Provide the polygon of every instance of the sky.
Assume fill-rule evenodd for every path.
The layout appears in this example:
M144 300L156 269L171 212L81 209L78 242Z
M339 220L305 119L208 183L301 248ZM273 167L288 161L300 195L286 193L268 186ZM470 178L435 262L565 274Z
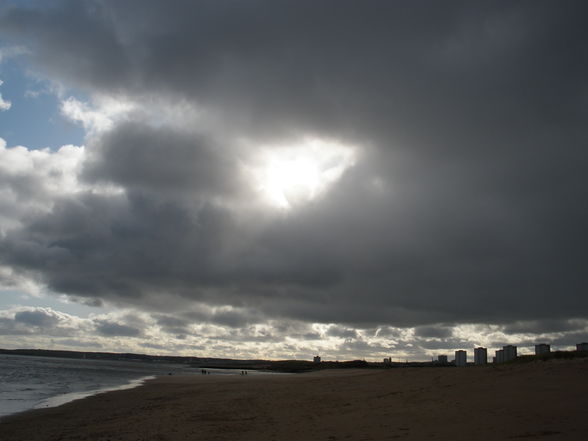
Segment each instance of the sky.
M582 1L379 1L207 0L166 2L153 0L2 0L0 8L0 347L65 349L234 358L308 359L317 354L328 360L422 360L482 345L492 350L515 343L524 354L537 343L550 343L554 349L569 349L588 338L588 203L588 83L586 3Z

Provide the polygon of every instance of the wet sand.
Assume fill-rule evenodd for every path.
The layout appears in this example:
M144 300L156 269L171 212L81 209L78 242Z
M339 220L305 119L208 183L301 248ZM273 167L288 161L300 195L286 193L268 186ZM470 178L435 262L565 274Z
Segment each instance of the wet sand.
M521 365L456 368L404 368L384 370L339 370L293 375L207 376L161 377L135 389L111 392L72 402L56 408L37 410L0 419L0 437L1 441L80 440L103 441L173 441L177 440L234 441L293 440L297 441L374 440L515 440L519 439L560 440L588 440L588 360L537 362Z

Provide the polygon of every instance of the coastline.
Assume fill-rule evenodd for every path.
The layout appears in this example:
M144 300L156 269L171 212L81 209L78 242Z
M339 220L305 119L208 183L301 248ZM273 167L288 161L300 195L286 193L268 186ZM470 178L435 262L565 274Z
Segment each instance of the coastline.
M219 375L162 376L145 382L137 388L103 393L52 408L38 409L0 419L0 437L3 441L80 440L106 441L157 440L235 440L246 441L282 440L289 441L320 440L455 439L520 439L581 440L588 431L588 422L585 417L586 407L588 364L585 360L569 360L495 366L439 369L411 368L384 370L329 370L302 374L257 376Z
M74 392L53 396L43 400L34 406L31 410L43 409L61 406L68 403L101 394L122 390L126 390L139 387L149 380L157 378L157 376L152 375L131 380L124 384L117 386L112 386L91 390Z
M109 386L97 389L78 391L51 396L40 401L31 407L10 413L0 415L0 423L3 419L36 411L42 409L46 409L58 407L73 402L101 394L104 394L116 391L136 388L141 386L147 381L152 380L157 378L157 376L152 375L130 380L126 383L115 386Z

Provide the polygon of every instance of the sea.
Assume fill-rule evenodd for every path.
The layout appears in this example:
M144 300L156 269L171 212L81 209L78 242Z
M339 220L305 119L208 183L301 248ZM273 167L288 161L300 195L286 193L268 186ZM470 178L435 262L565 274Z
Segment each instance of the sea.
M200 374L201 370L186 365L152 362L79 359L9 355L0 354L0 417L32 409L58 406L67 402L104 392L137 387L146 380L160 375L179 374ZM211 373L227 373L220 370L211 370Z

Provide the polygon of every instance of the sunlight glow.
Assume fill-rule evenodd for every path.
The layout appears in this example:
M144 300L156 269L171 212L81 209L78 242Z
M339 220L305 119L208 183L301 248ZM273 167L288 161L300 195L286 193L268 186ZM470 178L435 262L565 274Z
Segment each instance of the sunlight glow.
M289 209L302 203L309 202L325 192L342 176L345 171L355 163L355 150L351 147L339 143L314 139L307 139L297 145L281 146L263 149L259 160L259 164L253 171L256 188L264 200L272 206L283 209Z

